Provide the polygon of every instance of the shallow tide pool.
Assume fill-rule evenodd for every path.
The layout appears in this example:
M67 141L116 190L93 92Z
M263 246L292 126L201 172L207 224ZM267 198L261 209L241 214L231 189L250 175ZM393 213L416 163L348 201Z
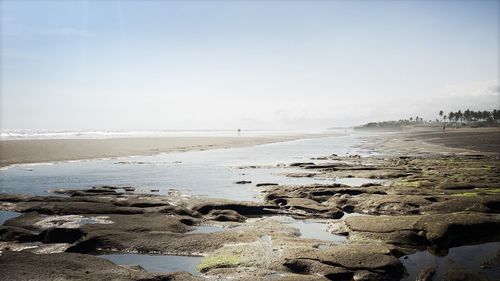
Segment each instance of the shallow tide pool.
M106 259L120 265L139 265L149 272L168 272L185 271L195 275L200 275L196 268L201 261L202 257L186 256L162 255L127 254L110 254L108 255L101 255L97 257Z
M500 280L500 268L497 264L490 268L484 268L484 263L493 259L500 252L500 242L493 242L483 244L462 246L451 248L446 256L440 256L434 255L428 251L420 251L414 254L401 257L400 259L409 274L402 280L406 281L415 280L421 270L431 267L436 270L433 280L442 280L447 270L456 267L465 269L468 271L479 273L493 280Z
M7 220L18 216L22 214L21 213L9 211L4 211L0 210L0 225L1 225Z
M92 160L76 162L66 162L50 165L18 166L0 170L0 192L45 195L47 190L65 188L87 188L101 185L132 186L137 188L136 192L148 192L152 189L159 190L158 194L167 194L172 188L184 194L236 200L258 201L262 187L256 187L257 183L269 182L281 184L342 183L352 183L359 184L373 181L372 180L295 178L287 177L282 172L290 172L294 170L277 167L278 164L287 164L295 162L314 162L321 163L321 160L311 160L311 158L320 156L353 154L366 154L370 152L355 148L361 139L358 135L343 136L307 139L260 145L249 147L162 154L151 156L138 156L104 160ZM251 184L235 184L236 181L251 181Z

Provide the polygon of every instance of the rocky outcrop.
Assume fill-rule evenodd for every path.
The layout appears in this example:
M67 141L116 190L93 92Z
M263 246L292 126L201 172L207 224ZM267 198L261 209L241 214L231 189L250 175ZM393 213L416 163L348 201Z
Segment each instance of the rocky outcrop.
M389 246L375 244L370 245L356 244L348 244L329 248L325 250L318 250L298 253L294 252L292 257L287 258L284 265L292 271L297 273L322 275L331 280L351 280L356 277L356 280L398 280L402 278L404 271L404 267L394 254L394 248Z
M195 277L187 273L147 273L139 268L133 269L119 266L107 260L88 255L72 253L68 253L46 254L42 256L26 252L17 252L5 251L0 256L1 276L2 280L103 280L184 280L188 281L203 280L202 278Z
M450 214L438 214L414 216L356 216L347 218L342 222L337 223L346 225L351 241L382 241L386 243L398 245L429 246L440 248L446 248L484 241L495 238L500 236L500 218L498 215L475 213L454 213ZM335 229L342 229L340 226Z

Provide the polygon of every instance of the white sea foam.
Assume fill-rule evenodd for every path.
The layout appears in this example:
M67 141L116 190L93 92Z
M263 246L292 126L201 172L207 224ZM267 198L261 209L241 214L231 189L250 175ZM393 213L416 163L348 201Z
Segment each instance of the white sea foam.
M238 136L238 135L250 137L265 136L278 136L298 134L312 134L325 133L326 131L317 130L313 131L285 130L242 130L240 133L236 130L139 130L117 131L86 130L80 131L52 130L19 129L0 129L0 140L42 139L100 139L113 138L136 137L170 137L195 136L218 136L222 137L229 136Z

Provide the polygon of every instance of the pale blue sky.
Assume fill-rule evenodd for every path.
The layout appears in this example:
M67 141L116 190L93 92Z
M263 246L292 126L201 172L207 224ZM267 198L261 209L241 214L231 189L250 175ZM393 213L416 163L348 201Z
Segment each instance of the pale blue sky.
M213 128L293 129L318 128L419 115L434 119L438 110L477 109L499 108L499 1L131 1L15 1L3 0L1 6L1 128L90 129L202 129Z

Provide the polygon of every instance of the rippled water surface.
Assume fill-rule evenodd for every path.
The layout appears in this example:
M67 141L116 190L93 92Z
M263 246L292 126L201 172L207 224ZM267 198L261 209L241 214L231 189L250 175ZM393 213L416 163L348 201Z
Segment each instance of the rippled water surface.
M256 200L260 190L255 184L266 182L286 184L332 183L336 182L360 184L374 181L366 179L329 179L293 178L284 176L283 173L305 171L298 169L277 168L276 165L282 163L288 164L294 162L313 162L320 163L326 160L311 160L310 157L327 156L333 154L344 155L348 153L366 154L368 152L353 148L360 140L357 135L308 139L261 145L251 147L164 154L149 156L126 157L117 159L68 162L51 165L19 166L0 171L0 192L11 193L46 194L46 190L61 188L85 188L97 185L115 185L134 186L141 192L158 189L160 194L166 194L172 188L186 194L238 200ZM240 180L252 181L250 184L234 184ZM254 165L258 168L249 168Z

